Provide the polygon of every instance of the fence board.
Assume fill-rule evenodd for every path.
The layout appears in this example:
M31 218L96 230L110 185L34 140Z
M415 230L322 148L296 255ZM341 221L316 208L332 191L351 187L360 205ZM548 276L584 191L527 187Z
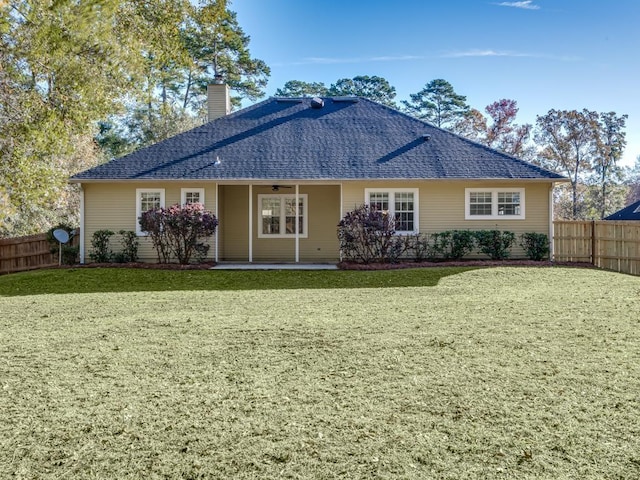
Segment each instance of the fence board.
M600 268L636 275L640 275L640 222L630 221L554 221L554 259L558 261L589 262Z
M58 255L50 252L51 247L45 233L35 235L3 239L0 239L0 274L10 273L54 266L58 266ZM71 245L77 245L80 237L76 236L72 240Z

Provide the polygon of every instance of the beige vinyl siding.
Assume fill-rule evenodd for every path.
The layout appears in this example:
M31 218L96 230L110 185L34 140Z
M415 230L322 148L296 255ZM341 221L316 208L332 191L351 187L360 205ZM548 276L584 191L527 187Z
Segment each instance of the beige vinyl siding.
M185 182L165 184L161 183L89 183L83 184L84 200L85 231L83 232L85 248L85 263L91 262L89 255L92 251L91 242L94 231L108 229L117 233L111 237L110 247L115 253L121 249L119 230L136 230L136 189L165 189L165 206L181 203L181 188L205 188L205 208L215 212L215 184L207 183ZM139 237L140 242L139 255L141 261L153 262L157 261L157 255L148 237ZM215 240L213 236L206 241L210 246L208 258L215 259Z
M336 185L299 185L299 195L307 194L308 234L306 238L299 238L299 257L301 262L337 261L339 257L336 227L340 219L340 187ZM253 186L253 260L257 262L295 262L295 238L259 238L258 233L260 213L258 203L258 194L272 194L271 186ZM288 194L295 194L295 187L285 189L281 188L279 193Z
M219 241L220 255L219 260L226 261L247 261L249 253L248 228L248 198L249 186L245 185L220 185L218 194L219 196L219 217L220 222L219 231Z
M550 183L540 182L471 181L448 181L382 182L378 181L364 182L343 182L343 215L354 208L365 203L365 188L419 188L419 227L421 233L433 233L456 229L472 230L495 229L512 231L518 236L526 232L537 232L549 235L549 195ZM500 219L480 220L465 220L465 188L525 188L525 220L504 220ZM522 257L524 253L520 247L516 245L512 252L512 257Z

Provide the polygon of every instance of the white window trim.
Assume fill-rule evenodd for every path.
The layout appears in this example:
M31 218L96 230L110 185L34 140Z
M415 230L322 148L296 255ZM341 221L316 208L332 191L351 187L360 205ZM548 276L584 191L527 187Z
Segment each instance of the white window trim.
M205 189L203 188L182 188L181 191L181 204L182 206L186 205L186 199L187 193L194 192L198 192L200 197L200 203L205 206Z
M146 236L149 234L142 231L140 226L139 219L142 213L141 206L141 193L160 193L160 208L165 208L165 189L161 188L137 188L136 191L136 206L135 231L138 236Z
M285 233L275 234L264 234L262 228L262 198L279 198L283 200L286 198L296 199L296 194L286 194L279 193L275 194L258 194L257 217L257 226L258 238L265 238L269 239L276 238L296 238L296 233L289 234ZM302 200L303 204L302 219L303 217L303 233L298 233L298 238L308 238L308 194L299 194L298 198ZM281 226L285 224L283 221L283 211L281 211ZM283 201L280 208L284 209L284 203Z
M414 230L410 231L397 231L396 233L400 235L407 235L416 234L420 232L419 223L419 188L365 188L365 198L364 202L366 205L370 205L370 193L389 193L389 199L390 213L395 214L395 193L413 193L414 199Z
M525 220L525 188L517 188L501 187L499 188L465 188L465 220ZM520 215L498 215L498 194L505 192L516 192L520 194ZM492 215L470 215L470 199L471 193L477 192L491 192L492 196L492 200L491 204L492 210Z

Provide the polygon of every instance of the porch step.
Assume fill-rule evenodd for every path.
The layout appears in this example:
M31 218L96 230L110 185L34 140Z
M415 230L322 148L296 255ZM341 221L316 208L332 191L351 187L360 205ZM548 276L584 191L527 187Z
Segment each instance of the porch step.
M291 263L268 264L264 263L220 263L210 269L215 270L338 270L337 266L334 264L313 264Z

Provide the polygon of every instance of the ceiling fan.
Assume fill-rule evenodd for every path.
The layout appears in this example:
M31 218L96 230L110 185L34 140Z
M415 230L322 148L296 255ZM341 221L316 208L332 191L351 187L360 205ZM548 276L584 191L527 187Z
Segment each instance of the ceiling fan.
M272 186L272 190L273 192L277 192L281 189L283 188L290 189L294 187L290 186L284 186L275 184L273 185Z

